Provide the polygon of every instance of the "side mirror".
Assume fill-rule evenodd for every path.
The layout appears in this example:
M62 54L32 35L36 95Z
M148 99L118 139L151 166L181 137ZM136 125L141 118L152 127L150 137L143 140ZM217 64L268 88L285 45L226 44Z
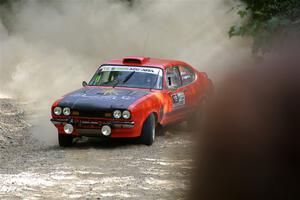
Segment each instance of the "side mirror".
M83 87L86 87L88 85L86 81L83 81L82 84Z

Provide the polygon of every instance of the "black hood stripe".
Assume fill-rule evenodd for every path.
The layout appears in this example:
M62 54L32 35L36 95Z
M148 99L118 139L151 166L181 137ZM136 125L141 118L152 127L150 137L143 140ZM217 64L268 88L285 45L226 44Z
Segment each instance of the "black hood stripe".
M97 111L101 111L115 109L128 109L129 106L139 99L149 94L151 92L139 90L120 89L110 88L83 88L73 92L67 95L59 102L58 106L65 107L69 107L74 110L89 110L97 112Z

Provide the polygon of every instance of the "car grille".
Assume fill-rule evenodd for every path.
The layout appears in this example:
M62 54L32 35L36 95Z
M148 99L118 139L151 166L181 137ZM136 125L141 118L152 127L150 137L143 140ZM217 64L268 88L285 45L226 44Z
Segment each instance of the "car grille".
M100 118L113 118L112 113L111 111L85 111L77 110L73 110L72 112L72 116L77 117L83 117Z

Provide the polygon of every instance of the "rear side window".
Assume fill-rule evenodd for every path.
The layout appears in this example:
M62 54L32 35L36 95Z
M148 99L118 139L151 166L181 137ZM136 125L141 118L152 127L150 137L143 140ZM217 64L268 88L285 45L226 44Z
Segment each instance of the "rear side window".
M184 66L180 66L179 69L182 82L183 85L187 85L194 81L195 79L195 74L192 69L191 69L188 67Z

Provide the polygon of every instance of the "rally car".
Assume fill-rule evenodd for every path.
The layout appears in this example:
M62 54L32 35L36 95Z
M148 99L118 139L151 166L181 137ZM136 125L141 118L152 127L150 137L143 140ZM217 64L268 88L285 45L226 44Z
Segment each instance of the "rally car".
M90 137L125 138L136 138L143 144L150 145L154 142L156 133L157 127L161 127L193 118L198 106L208 95L212 88L212 82L204 72L200 72L185 62L180 61L142 57L126 57L122 59L112 60L100 66L89 82L82 82L83 87L60 98L53 103L51 110L52 117L51 121L58 130L58 138L60 147L71 146L74 138L83 136Z

